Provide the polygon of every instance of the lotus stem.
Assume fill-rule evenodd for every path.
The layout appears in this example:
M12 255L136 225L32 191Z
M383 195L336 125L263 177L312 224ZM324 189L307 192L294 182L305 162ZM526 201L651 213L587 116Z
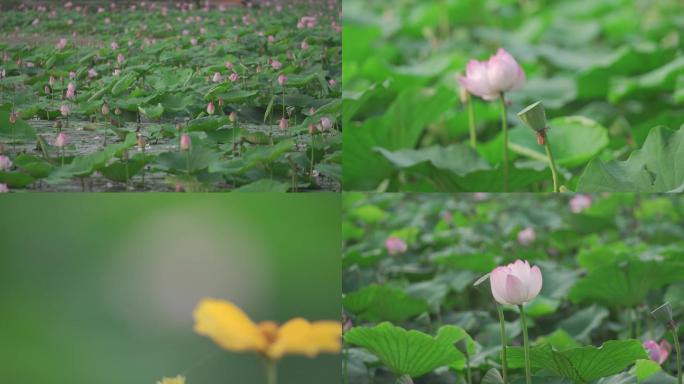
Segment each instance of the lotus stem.
M558 176L554 158L552 154L552 153L549 142L547 137L545 141L545 148L548 159L549 165L550 168L552 173L553 187L553 192L559 192L558 180Z
M277 375L276 362L273 360L269 359L265 359L265 364L264 362L266 377L267 381L266 379L267 384L277 384Z
M519 305L520 315L522 323L522 327L524 347L525 368L526 380L526 384L531 384L530 362L529 351L529 344L527 328L527 324L524 312L524 308L522 304Z
M467 102L468 116L469 124L470 140L470 144L472 148L476 148L477 144L476 129L475 124L474 111L472 103L472 98L468 92L467 97Z
M508 146L508 134L507 113L507 109L506 104L505 95L503 92L500 94L501 114L501 122L504 142L503 147L503 192L508 192L508 175L508 163L509 159Z
M348 384L348 347L345 346L343 349L343 384Z
M187 175L190 176L190 150L188 150L186 154L186 159L187 171Z
M472 384L472 379L469 354L466 347L464 352L465 360L466 376L466 380L467 384Z
M501 349L502 371L503 383L507 384L507 365L506 344L507 344L505 328L505 321L503 311L503 307L497 303L497 309L499 318L500 326L500 334L502 350Z
M682 356L681 347L678 334L677 325L672 320L669 325L673 337L673 341L676 352L677 372L677 376L678 384L683 384L682 371Z
M310 182L314 181L313 180L314 157L314 140L315 136L313 135L311 135L310 146L311 146L311 150L310 169Z

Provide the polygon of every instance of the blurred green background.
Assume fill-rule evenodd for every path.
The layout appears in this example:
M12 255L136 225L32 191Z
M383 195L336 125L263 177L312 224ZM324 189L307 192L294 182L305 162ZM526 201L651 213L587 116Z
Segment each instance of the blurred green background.
M281 195L271 194L201 195L60 195L6 196L0 199L0 303L0 376L5 383L154 383L164 376L187 375L188 384L219 383L264 383L261 361L254 355L231 353L220 349L212 341L193 332L192 310L200 299L207 296L231 300L243 308L255 321L271 319L281 323L297 315L312 320L340 318L341 275L340 197L334 194ZM340 356L322 355L312 360L305 357L287 357L279 362L279 383L340 383Z

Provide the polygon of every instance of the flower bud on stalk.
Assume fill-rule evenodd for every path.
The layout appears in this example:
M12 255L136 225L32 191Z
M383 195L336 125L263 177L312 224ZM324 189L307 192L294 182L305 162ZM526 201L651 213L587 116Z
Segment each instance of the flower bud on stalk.
M215 107L213 101L210 101L207 107L207 112L209 115L213 115L215 111Z
M185 133L181 135L180 142L180 147L181 151L186 151L190 150L191 146L192 146L190 136L186 133Z

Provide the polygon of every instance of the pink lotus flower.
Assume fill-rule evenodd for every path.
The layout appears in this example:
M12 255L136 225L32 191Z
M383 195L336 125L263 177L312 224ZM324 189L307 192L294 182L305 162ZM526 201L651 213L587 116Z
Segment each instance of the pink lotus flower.
M231 122L235 122L237 119L237 115L235 111L234 111L229 114L229 121Z
M530 267L530 263L518 259L513 263L503 266L496 267L490 274L490 284L493 297L499 304L521 305L533 300L539 293L542 287L543 278L540 269L536 266Z
M391 236L385 240L385 246L386 249L390 255L394 255L406 252L407 248L406 242L400 238L395 236Z
M216 83L220 82L222 81L222 77L220 73L219 72L215 72L212 78L212 81Z
M69 115L70 111L70 109L68 105L64 104L60 107L60 111L62 115L62 116L66 117Z
M590 195L576 194L570 201L570 208L571 212L576 214L580 213L591 206L592 202L592 199Z
M213 101L210 101L207 107L207 112L209 115L213 115L215 111L215 107Z
M650 359L662 365L667 359L671 350L671 346L666 340L662 340L659 344L652 340L648 340L643 343L644 347L648 353Z
M70 73L69 71L69 78L70 80L74 80L76 77L76 72L71 71Z
M300 45L301 50L305 50L304 51L308 50L309 46L309 45L306 40L303 40Z
M275 42L275 40L274 36L270 35L269 35L267 39L269 43L271 43Z
M282 86L286 84L287 80L288 80L286 76L282 74L280 74L277 80L279 85Z
M0 193L8 193L9 191L9 190L6 184L0 184Z
M496 54L490 57L488 61L469 60L466 69L466 77L459 76L458 81L468 92L487 100L495 100L503 93L520 89L524 85L525 79L525 75L521 67L511 55L504 48L499 48Z
M284 131L288 129L289 124L287 119L283 117L279 121L279 129Z
M75 94L76 88L74 84L73 83L69 83L67 87L66 98L69 99L75 99Z
M115 42L111 42L110 47L113 50L117 50L119 47L119 45Z
M232 69L233 67L233 63L229 61L228 60L225 64L225 67L228 69Z
M334 79L330 79L328 82L328 83L330 87L330 88L334 88L336 85L336 81Z
M104 115L108 115L110 111L108 106L106 103L102 105L101 109L101 113Z
M117 55L117 63L122 64L123 64L125 60L125 56L121 53Z
M330 118L326 117L322 117L320 120L320 124L322 129L325 130L329 130L332 126L332 122Z
M69 139L66 133L62 131L61 133L60 131L56 138L53 145L59 148L62 148L69 144Z
M536 237L536 233L533 227L528 227L519 232L518 231L517 238L519 243L524 246L527 246L531 244L535 241Z
M188 151L191 147L192 146L190 136L186 133L185 133L181 135L180 142L180 147L181 151Z
M231 82L235 82L239 80L239 75L237 73L233 72L229 77L229 79Z
M56 47L57 50L61 50L64 49L68 42L66 38L60 38L58 42L55 47Z
M90 70L89 68L88 74L89 78L93 78L97 76L98 75L97 71L93 68L91 68Z
M0 155L0 171L6 171L10 169L12 165L12 161L9 158L9 157L2 155Z
M272 60L271 65L274 70L280 70L282 67L282 63L280 61L276 60Z

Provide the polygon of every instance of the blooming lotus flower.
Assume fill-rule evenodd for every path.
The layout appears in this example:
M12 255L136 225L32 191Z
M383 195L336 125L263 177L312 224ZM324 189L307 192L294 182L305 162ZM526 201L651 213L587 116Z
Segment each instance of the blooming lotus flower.
M671 346L666 340L662 340L659 344L652 340L648 340L643 343L644 347L648 353L650 359L662 365L666 360L671 350Z
M237 73L233 72L229 77L229 79L231 82L235 82L239 79L239 75Z
M222 77L220 73L219 72L215 72L212 78L212 81L216 83L220 82L222 81Z
M590 195L576 194L570 201L570 206L571 212L577 214L590 207L592 203L592 199Z
M53 145L59 148L62 148L69 144L69 139L66 133L62 131L61 133L60 131L56 138Z
M341 346L342 324L337 321L320 321L310 322L302 318L294 318L281 325L271 321L266 321L255 323L238 307L231 302L207 298L202 300L194 311L193 315L195 320L194 330L201 335L207 336L224 349L237 352L246 352L253 351L272 361L279 359L288 354L297 354L313 357L320 353L339 353Z
M496 54L490 57L488 61L469 60L466 69L466 77L459 76L457 81L470 93L479 96L486 100L492 100L496 99L503 93L520 89L523 85L525 81L525 75L522 69L515 59L503 48L499 48Z
M69 115L70 111L70 109L68 105L64 104L60 107L60 111L62 115L62 116L66 117Z
M528 227L519 232L518 231L517 238L519 243L524 246L527 246L531 244L535 241L536 237L536 233L533 227Z
M279 129L282 130L287 130L289 125L288 120L284 117L279 120Z
M191 142L191 140L188 134L186 133L185 133L181 135L180 142L180 148L182 151L186 151L190 149L192 145Z
M213 101L210 101L207 107L207 112L209 115L213 115L215 111L215 107Z
M8 193L9 191L9 190L6 184L4 184L0 183L0 193Z
M280 86L283 86L287 81L288 80L286 76L282 74L281 73L278 77L277 81Z
M495 300L500 304L521 305L533 300L539 293L542 287L542 275L540 269L536 266L530 267L530 263L518 259L513 263L503 266L496 267L490 274L490 282L492 294Z
M12 161L9 158L9 157L2 155L0 155L0 171L6 171L10 169L12 165Z
M394 255L406 252L407 248L406 242L400 238L395 236L391 236L385 240L385 246L386 249L390 255Z

